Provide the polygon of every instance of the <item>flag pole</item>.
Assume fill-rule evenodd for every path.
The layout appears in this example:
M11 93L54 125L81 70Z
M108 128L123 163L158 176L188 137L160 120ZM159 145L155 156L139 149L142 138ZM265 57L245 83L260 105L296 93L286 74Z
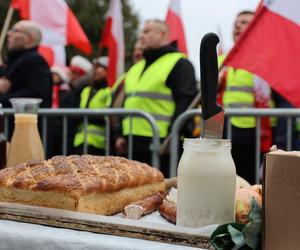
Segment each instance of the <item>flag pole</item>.
M3 62L2 57L2 51L4 43L8 30L9 25L10 25L14 10L15 9L11 6L10 6L7 13L2 30L1 34L0 35L0 66Z

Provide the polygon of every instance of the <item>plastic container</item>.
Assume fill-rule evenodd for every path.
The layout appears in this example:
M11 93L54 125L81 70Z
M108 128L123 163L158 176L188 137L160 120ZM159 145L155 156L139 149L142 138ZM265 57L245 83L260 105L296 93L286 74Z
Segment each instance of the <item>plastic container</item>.
M8 167L16 165L20 163L24 163L34 159L41 160L45 159L44 149L38 130L37 123L38 121L37 116L37 112L42 99L24 98L14 98L10 100L15 111L15 126L9 149L8 154L7 165Z
M213 224L222 224L236 221L234 208L236 181L236 172L234 163L231 154L231 144L229 140L211 139L203 139L184 139L184 151L180 160L178 168L177 201L177 219L176 224L180 226L193 227L200 227Z

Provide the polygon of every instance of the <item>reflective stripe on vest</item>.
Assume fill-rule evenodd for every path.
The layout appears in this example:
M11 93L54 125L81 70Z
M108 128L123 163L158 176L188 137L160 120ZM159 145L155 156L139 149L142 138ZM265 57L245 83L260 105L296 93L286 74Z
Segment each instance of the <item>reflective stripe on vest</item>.
M226 88L227 90L232 91L237 91L249 93L253 93L253 87L249 87L237 86L228 86L230 87Z
M136 93L131 93L125 96L127 97L125 98L135 96L150 98L153 99L164 100L173 101L173 98L169 95L165 94L161 94L152 92L140 92Z
M73 143L75 147L79 146L83 144L85 139L87 140L87 144L95 147L101 149L105 148L105 127L97 125L88 123L85 131L82 124L80 125L74 139L74 143ZM91 99L89 103L88 108L94 109L99 108L106 108L110 106L112 100L111 95L111 91L109 87L98 90L97 92ZM90 87L85 87L81 93L80 108L86 108L87 103L90 95L91 89Z
M81 129L81 130L83 133L87 133L95 135L105 135L105 131L102 131L87 127L89 128L85 130Z
M145 63L145 59L132 66L126 75L125 82L125 91L126 97L124 105L124 109L138 109L149 113L154 116L161 138L167 137L170 122L175 110L175 105L170 88L166 86L166 81L168 77L178 60L185 57L183 53L169 53L162 56L154 62L144 71ZM153 135L152 129L148 121L140 117L132 117L132 131L130 131L130 118L123 119L123 134L127 136L130 132L134 135L150 137Z
M104 149L105 147L105 129L102 127L90 124L90 125L87 126L86 131L86 136L84 130L81 125L80 128L78 132L76 134L74 140L74 146L77 147L83 144L85 139L87 140L87 145L91 145L95 147L100 149Z
M238 69L234 69L230 67L228 69L227 76L226 89L224 93L223 100L224 106L228 108L253 108L255 104L255 97L253 91L254 81L253 74L244 70ZM256 125L256 121L254 117L231 117L231 123L235 126L239 128L254 128Z
M227 106L230 108L254 108L253 104L249 103L232 103Z

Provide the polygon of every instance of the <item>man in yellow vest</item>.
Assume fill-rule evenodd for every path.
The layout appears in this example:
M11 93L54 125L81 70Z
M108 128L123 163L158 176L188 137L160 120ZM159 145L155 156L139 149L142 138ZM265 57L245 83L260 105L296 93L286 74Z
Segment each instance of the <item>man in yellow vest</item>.
M221 70L221 75L220 79L223 80L224 85L219 87L224 91L220 99L221 99L225 108L253 108L257 107L264 108L269 108L270 95L271 91L269 85L262 79L245 70L228 67L225 72ZM255 181L255 158L256 121L255 117L231 117L232 137L232 156L236 166L237 174L244 178L249 182L253 184ZM237 16L234 25L233 36L234 42L236 42L252 20L254 13L250 11L242 11ZM261 131L263 136L262 143L264 150L268 150L271 142L271 129L268 118L262 119L263 126ZM222 63L223 58L219 58L219 63ZM223 73L227 76L225 78Z
M169 41L169 30L167 25L163 22L159 20L150 20L145 23L140 39L142 44L144 59L140 61L131 67L125 77L125 91L126 97L124 103L124 109L138 109L150 113L155 119L159 130L161 141L168 135L172 122L176 119L178 115L185 111L197 93L194 69L191 63L186 59L184 54L180 53ZM118 138L115 145L117 153L125 153L127 144L126 138L131 132L133 135L133 159L151 164L151 156L150 145L153 134L149 123L144 119L136 117L132 119L132 131L130 131L130 122L129 118L124 119L122 131L123 137ZM168 176L168 156L161 157L161 169L165 176Z
M94 60L94 69L93 78L89 85L82 90L80 100L80 108L98 109L102 108L106 108L110 107L112 98L111 97L111 92L110 88L107 84L107 75L108 57L101 57ZM89 118L88 124L85 128L83 123L78 126L77 132L74 139L74 145L75 149L78 154L82 154L85 139L86 139L88 148L88 153L96 155L105 155L105 133L104 120L101 118Z

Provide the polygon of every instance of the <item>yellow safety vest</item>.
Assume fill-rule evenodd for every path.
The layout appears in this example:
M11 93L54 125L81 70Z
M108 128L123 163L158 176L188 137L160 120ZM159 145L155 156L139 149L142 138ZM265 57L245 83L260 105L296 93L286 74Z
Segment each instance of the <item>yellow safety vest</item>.
M176 52L174 53L168 53L162 56L153 63L144 71L145 63L145 59L132 66L126 75L125 80L125 91L126 97L124 105L124 109L138 109L149 113L154 116L159 130L160 138L163 138L167 136L171 120L175 110L175 105L170 88L166 86L166 81L168 77L178 60L185 57L185 55L181 53ZM132 117L132 135L149 137L154 136L149 122L143 118L137 117ZM130 118L125 118L123 121L123 134L127 136L130 132Z
M254 83L254 79L253 74L247 71L240 69L235 69L229 66L227 73L226 88L223 97L223 103L225 108L254 108L255 104L255 97L253 91ZM231 117L231 123L235 126L241 128L254 128L256 125L256 121L254 117Z
M225 108L255 108L255 96L253 91L254 83L254 75L247 71L240 69L235 69L231 67L228 67L227 74L226 87L223 98L223 103ZM255 117L231 117L231 123L235 126L241 128L252 128L256 127L256 121ZM219 55L218 58L218 63L219 67L222 65L226 57L225 55ZM276 126L276 118L272 117L270 119L272 127ZM272 99L270 98L269 107L275 107Z
M97 125L88 123L86 130L87 135L86 136L87 144L95 147L101 149L105 149L105 127ZM109 87L98 90L98 91L92 98L89 103L87 108L94 109L106 108L110 106L112 100L111 95L111 91ZM74 145L75 147L79 146L84 143L85 135L83 125L82 123L79 127L74 139ZM90 96L91 88L86 86L81 93L80 108L86 108L89 96Z

